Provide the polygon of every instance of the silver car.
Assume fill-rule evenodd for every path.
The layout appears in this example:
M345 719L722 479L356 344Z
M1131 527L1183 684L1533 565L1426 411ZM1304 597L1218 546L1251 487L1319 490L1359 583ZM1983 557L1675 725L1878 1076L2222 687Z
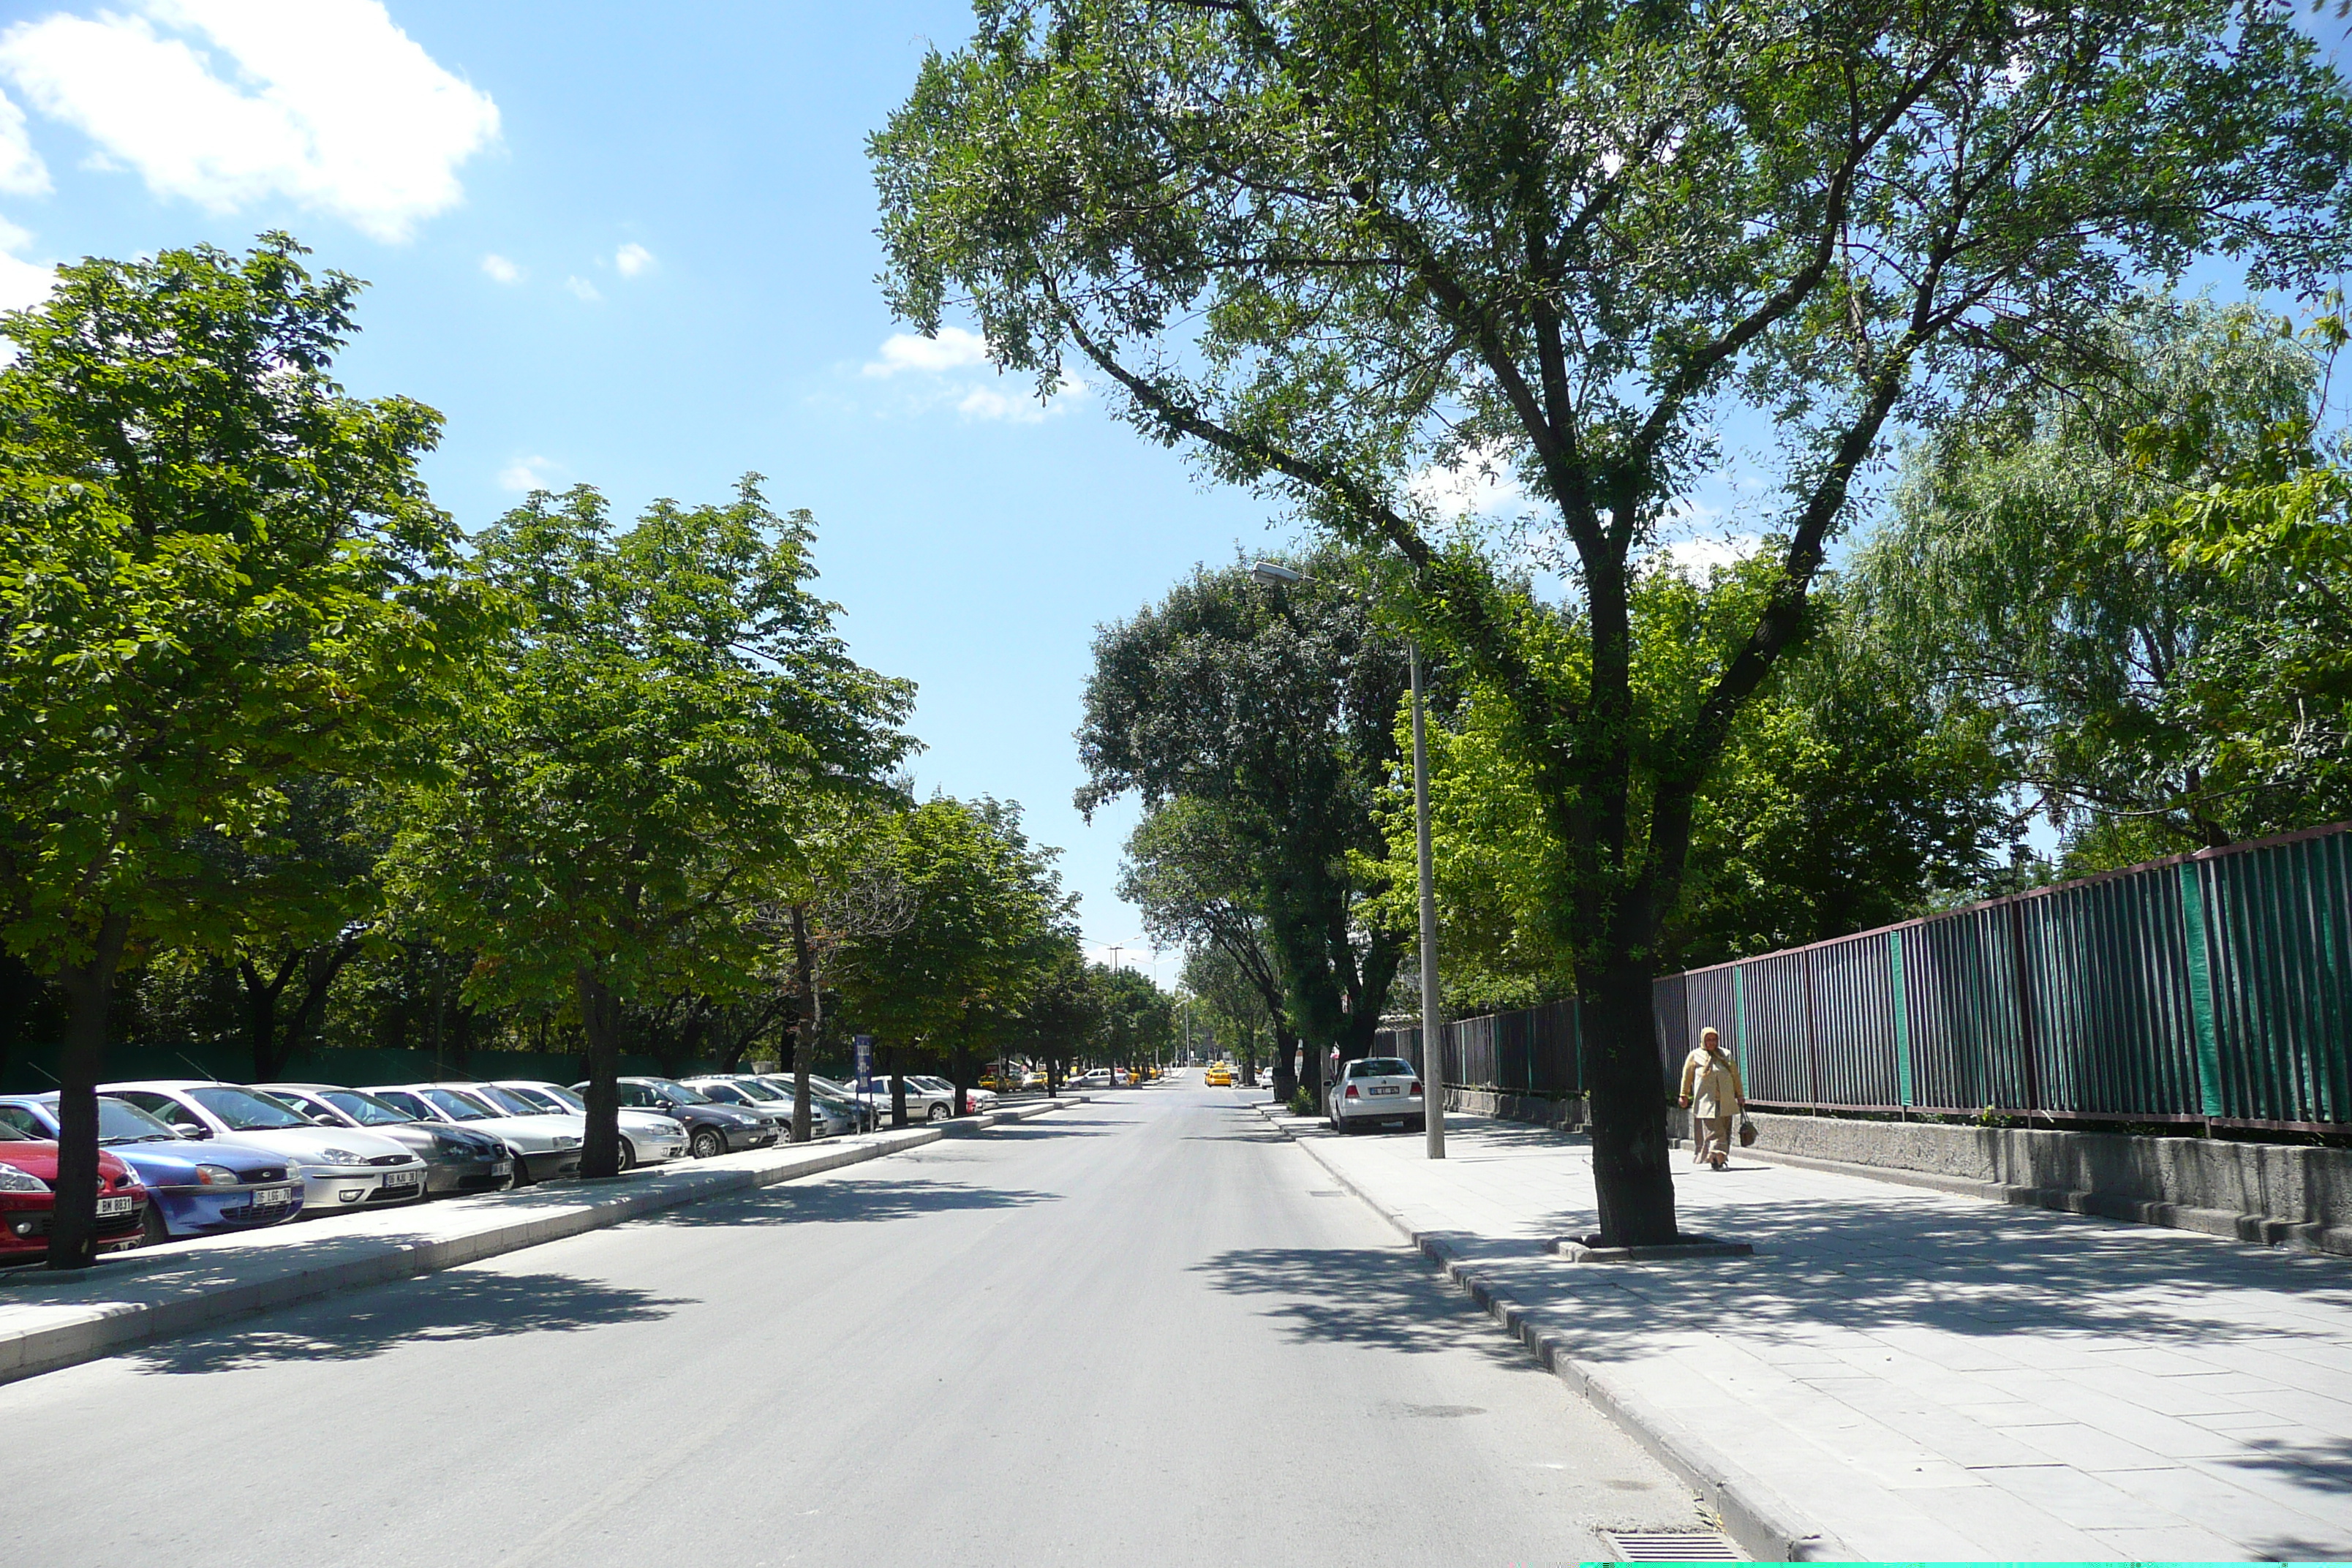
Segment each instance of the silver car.
M304 1219L341 1210L383 1206L421 1200L426 1193L426 1163L395 1141L362 1130L320 1127L277 1100L247 1088L215 1081L173 1079L103 1084L100 1092L127 1101L173 1126L182 1138L202 1140L218 1137L279 1154L302 1176Z
M787 1079L781 1085L759 1075L718 1075L686 1080L689 1086L730 1104L721 1088L743 1097L741 1104L778 1117L788 1137L794 1112L794 1093ZM855 1117L828 1103L812 1084L810 1101L812 1140L834 1136L854 1130Z
M689 1144L688 1130L673 1118L651 1111L625 1107L618 1110L621 1168L669 1162L686 1156ZM490 1086L537 1109L583 1116L584 1124L585 1102L572 1091L556 1084L535 1080L494 1080Z
M472 1081L368 1087L364 1091L423 1120L471 1127L503 1139L518 1155L519 1175L530 1182L577 1174L584 1128L583 1117L541 1112L519 1101L509 1103L493 1097L497 1092Z
M1425 1104L1421 1079L1412 1064L1400 1058L1368 1058L1346 1063L1341 1076L1326 1089L1327 1121L1335 1131L1345 1133L1368 1126L1393 1125L1416 1130L1424 1126Z

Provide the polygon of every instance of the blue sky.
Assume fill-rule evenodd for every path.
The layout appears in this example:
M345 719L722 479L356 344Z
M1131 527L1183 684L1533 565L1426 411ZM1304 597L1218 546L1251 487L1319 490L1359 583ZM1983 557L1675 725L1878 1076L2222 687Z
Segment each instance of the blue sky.
M1020 800L1039 838L1061 847L1091 943L1139 946L1139 921L1112 892L1129 811L1083 823L1068 804L1080 777L1072 740L1095 626L1132 613L1198 561L1278 543L1248 498L1197 486L1177 456L1139 440L1084 394L1046 410L947 346L887 345L897 331L873 280L880 261L864 138L907 93L928 41L950 47L969 31L968 4L605 5L345 0L130 0L52 6L11 3L0 46L0 294L23 304L48 263L205 240L232 247L278 226L372 284L341 374L354 392L416 395L447 416L446 440L427 468L436 499L470 529L491 520L530 483L594 482L627 514L654 496L718 500L745 469L767 474L772 501L816 512L823 582L862 661L919 682L920 785Z

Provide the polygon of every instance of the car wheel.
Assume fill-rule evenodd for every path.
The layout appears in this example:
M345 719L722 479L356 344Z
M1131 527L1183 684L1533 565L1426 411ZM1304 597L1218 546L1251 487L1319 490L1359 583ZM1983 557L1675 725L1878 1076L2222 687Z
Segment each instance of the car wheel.
M160 1212L160 1205L151 1197L142 1221L142 1246L157 1246L172 1239Z
M928 1120L934 1121L941 1121L950 1119L951 1112L950 1106L942 1103L934 1103L929 1110Z
M634 1168L639 1162L632 1142L625 1137L617 1139L617 1158L616 1170L622 1172Z
M696 1131L691 1137L690 1152L695 1159L706 1159L718 1156L725 1152L723 1137L715 1129L704 1128Z

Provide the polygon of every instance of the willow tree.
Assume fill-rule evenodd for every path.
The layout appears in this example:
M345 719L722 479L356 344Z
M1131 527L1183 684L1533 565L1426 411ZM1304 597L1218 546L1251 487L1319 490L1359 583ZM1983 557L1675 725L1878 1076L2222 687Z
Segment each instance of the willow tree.
M2276 0L2098 0L2056 8L1929 0L987 0L968 46L928 58L912 95L874 140L893 308L928 331L952 308L975 315L997 363L1049 387L1077 373L1111 388L1139 431L1192 450L1211 476L1283 495L1311 522L1394 562L1408 614L1458 680L1507 708L1513 752L1555 826L1552 918L1586 998L1601 1228L1614 1240L1654 1243L1676 1233L1649 987L1689 851L1694 799L1739 713L1803 626L1806 592L1891 429L2018 374L2059 374L2082 329L2138 282L2218 250L2242 258L2267 286L2329 275L2345 247L2348 108L2340 82ZM1631 593L1654 532L1719 464L1715 432L1734 422L1777 444L1744 528L1771 539L1780 568L1737 632L1661 671L1645 668L1630 637ZM1493 540L1451 529L1414 475L1468 465L1517 482L1568 587L1557 602L1514 588ZM1583 650L1576 659L1529 657L1564 638Z

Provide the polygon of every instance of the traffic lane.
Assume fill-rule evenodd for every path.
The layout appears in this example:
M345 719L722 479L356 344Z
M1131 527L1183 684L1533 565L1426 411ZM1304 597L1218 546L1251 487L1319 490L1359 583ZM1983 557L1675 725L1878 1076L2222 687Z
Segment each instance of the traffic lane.
M42 1563L348 1562L629 1563L686 1552L708 1562L1073 1562L1141 1555L1203 1563L1255 1552L1287 1561L1568 1560L1596 1554L1587 1525L1687 1526L1689 1498L1656 1466L1450 1294L1364 1209L1224 1091L1139 1090L1024 1125L577 1238L0 1389L0 1413L22 1438L21 1495L67 1497L75 1480L121 1464L128 1433L140 1457L135 1509L20 1511L16 1549ZM1449 1518L1420 1503L1433 1492L1463 1501Z

